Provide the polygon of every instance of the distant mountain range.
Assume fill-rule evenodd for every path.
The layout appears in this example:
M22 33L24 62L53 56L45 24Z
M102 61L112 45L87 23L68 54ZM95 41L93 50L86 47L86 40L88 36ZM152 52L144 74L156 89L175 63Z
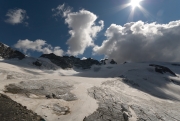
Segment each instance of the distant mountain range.
M40 56L40 57L49 59L51 62L60 67L63 69L76 67L77 68L87 69L91 68L92 65L103 65L101 64L105 65L107 59L99 61L91 58L89 58L82 60L79 58L72 56L58 56L52 53L50 54L44 54ZM6 45L2 43L0 43L0 56L5 59L8 59L17 58L21 60L25 58L26 56L21 52L17 50L15 50ZM38 59L32 63L37 66L41 66L42 64L41 60ZM113 64L118 64L112 59L110 63Z

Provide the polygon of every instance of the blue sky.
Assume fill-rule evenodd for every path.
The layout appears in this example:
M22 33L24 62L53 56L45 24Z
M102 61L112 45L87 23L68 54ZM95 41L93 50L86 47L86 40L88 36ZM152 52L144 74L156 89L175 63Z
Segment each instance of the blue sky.
M180 18L180 6L179 8L180 2L179 0L144 0L140 2L140 6L146 10L146 14L137 6L134 11L133 17L130 18L129 16L132 10L131 6L121 9L123 5L127 4L131 2L131 0L50 0L30 0L26 1L22 0L0 0L0 41L12 47L19 49L27 54L38 57L43 53L53 52L55 50L60 50L61 54L67 54L68 50L70 50L68 54L77 56L81 58L84 57L90 57L98 59L102 58L106 55L120 61L128 60L131 61L141 61L145 58L152 60L165 61L178 61L180 60L176 53L179 48L175 44L170 42L171 38L175 37L175 42L179 44L178 35L172 34L170 35L174 37L164 39L162 36L156 38L157 34L151 33L155 38L153 40L155 45L147 45L150 40L143 44L143 48L136 46L141 38L134 42L135 35L134 33L129 35L123 38L129 40L128 44L122 43L123 34L121 33L116 36L110 36L115 34L111 31L107 31L114 27L113 31L117 30L118 31L122 29L120 26L125 26L123 25L131 22L135 22L133 25L136 25L136 22L140 21L144 23L139 23L144 27L147 22L149 27L152 22L156 22L155 27L160 33L163 29L165 33L176 30L179 26L179 24L173 28L168 26L168 30L164 30L165 27L164 24L168 24L173 21L178 21ZM65 23L65 19L68 19L68 15L64 16L61 14L57 14L58 12L63 13L69 8L71 8L69 15L77 13L78 15L83 14L79 12L82 10L90 13L85 13L91 16L95 15L97 17L93 22L91 27L94 26L99 27L100 30L97 30L96 35L91 38L91 44L88 44L85 48L73 53L74 44L76 38L72 38L67 45L68 40L73 36L69 32L73 28L68 26L72 23ZM19 40L28 40L28 42L32 44L28 46L36 46L30 42L41 40L46 41L46 45L42 44L40 45L44 46L48 46L51 51L44 52L45 49L38 50L31 47L27 48L23 45L17 45ZM19 21L10 21L10 16L12 16L13 12L17 12L18 9L21 15L23 15L23 20ZM155 50L153 55L148 53L151 49L156 46L161 49L162 52L157 54ZM172 43L162 46L164 47L160 46L159 42L161 39L165 40L161 43ZM60 10L55 8L64 5L63 9ZM104 23L104 26L98 23L101 19ZM122 51L126 50L123 54L121 53L118 55L114 53L124 52ZM123 47L130 48L129 50L123 49ZM151 32L149 28L146 34ZM73 32L78 33L76 28ZM131 55L127 58L125 54ZM163 28L159 29L159 24ZM82 40L79 44L87 40ZM85 31L81 33L87 33L86 29ZM55 49L56 46L61 47ZM166 52L170 52L174 52L172 54ZM162 58L158 58L161 54ZM119 59L121 55L123 59ZM110 26L113 24L117 26ZM147 53L140 53L143 51ZM78 22L82 22L79 19ZM136 55L132 55L133 52ZM138 37L140 37L138 32ZM140 33L145 36L145 34ZM122 47L121 45L126 45ZM70 47L72 49L67 49ZM138 50L137 48L142 48ZM107 40L106 42L103 40ZM142 40L140 43L142 44ZM104 41L104 45L102 44ZM88 34L91 35L92 33Z

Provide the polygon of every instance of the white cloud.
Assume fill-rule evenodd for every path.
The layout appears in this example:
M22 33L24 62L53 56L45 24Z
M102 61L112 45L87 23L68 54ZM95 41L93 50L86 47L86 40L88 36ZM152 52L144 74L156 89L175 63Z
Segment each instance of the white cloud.
M106 31L105 35L107 38L107 40L104 40L101 46L95 46L93 49L95 54L103 54L109 57L109 58L113 58L114 60L119 62L130 61L162 61L180 61L180 53L179 55L180 49L180 21L173 21L167 24L145 23L141 21L136 22L128 23L123 26L112 24Z
M21 9L12 9L8 10L8 11L6 15L8 17L5 21L5 22L13 25L23 23L27 26L29 24L26 22L24 22L24 20L29 18L27 15L25 10Z
M63 54L63 50L58 46L56 47L54 47L53 53L57 55L62 56Z
M31 41L27 39L23 40L19 40L14 46L14 47L20 49L21 51L22 49L24 53L25 53L29 50L40 52L41 52L45 54L53 53L59 56L62 56L63 55L63 51L59 46L55 47L50 46L52 45L46 43L46 41L40 39L33 41Z
M67 14L71 12L72 8L68 6L65 5L65 4L61 4L63 5L59 5L57 8L53 8L52 11L56 13L53 14L53 16L57 17L55 16L59 16L59 15L64 17L68 15Z
M54 16L60 15L64 17L65 19L65 23L68 24L69 30L70 28L69 33L72 36L68 39L67 43L69 47L68 48L67 54L74 55L76 56L80 54L83 54L86 48L94 45L94 40L96 37L98 32L99 32L103 29L104 25L104 23L101 19L101 21L99 21L99 25L96 25L95 21L97 20L97 16L93 13L89 11L83 9L77 12L71 12L71 11L70 7L65 7L64 3L63 5L59 5L56 9L57 10L59 11L57 12L56 10L56 15L55 13ZM53 11L55 11L55 9L54 8Z

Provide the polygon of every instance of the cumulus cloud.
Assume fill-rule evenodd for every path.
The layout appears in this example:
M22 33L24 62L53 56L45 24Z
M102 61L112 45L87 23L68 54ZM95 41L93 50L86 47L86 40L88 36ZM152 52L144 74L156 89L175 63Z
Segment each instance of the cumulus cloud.
M27 26L29 24L26 22L24 22L24 20L29 18L27 15L25 10L21 9L10 9L9 11L8 9L7 15L6 13L7 19L6 18L5 22L13 25L23 23Z
M63 55L63 51L59 46L55 47L50 46L52 45L46 43L46 41L40 39L33 41L31 41L27 39L23 40L19 40L14 46L14 47L20 49L21 51L22 49L24 53L25 53L29 50L40 52L41 52L45 54L53 53L59 56L62 56Z
M123 26L112 24L106 31L105 35L108 39L104 40L101 46L94 46L93 50L95 54L103 54L109 57L114 59L119 62L129 61L133 61L137 62L142 61L180 61L180 53L179 55L180 49L180 21L173 21L167 24L147 23L141 22L143 21L137 21L139 22L134 22L128 23Z
M94 45L94 40L96 37L98 32L99 32L103 29L104 25L104 23L101 19L101 21L99 21L99 25L95 25L97 24L95 23L98 17L93 13L89 11L83 9L78 11L79 12L71 12L71 10L69 7L65 7L64 3L63 5L61 5L56 8L59 12L56 12L55 16L58 15L60 15L64 17L65 19L65 23L68 24L69 30L70 28L69 33L72 36L68 39L67 43L69 47L67 53L71 55L75 55L76 56L80 54L83 54L86 48ZM55 10L54 8L53 10Z

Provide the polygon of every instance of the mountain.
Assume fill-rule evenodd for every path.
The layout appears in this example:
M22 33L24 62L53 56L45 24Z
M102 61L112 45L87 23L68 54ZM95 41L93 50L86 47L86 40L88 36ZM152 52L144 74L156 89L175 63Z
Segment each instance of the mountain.
M61 57L53 54L43 54L40 58L26 57L22 60L12 59L0 59L0 93L9 96L11 99L33 111L42 117L45 121L102 121L178 121L180 118L180 72L180 63L168 62L127 62L123 64L117 64L114 60L109 63L105 62L106 59L99 62L93 59L81 60L72 56L65 56ZM4 119L2 117L7 112L2 112L0 115L0 119Z
M3 58L8 59L17 58L21 60L21 59L25 58L25 55L19 51L15 50L14 50L8 46L2 43L0 43L0 56Z
M40 56L40 58L35 59L37 60L33 60L32 64L37 66L38 67L44 66L41 64L45 62L41 59L44 58L49 59L52 63L62 68L63 69L71 68L76 67L74 68L90 69L92 65L98 65L105 64L105 60L100 61L90 58L89 58L82 60L79 58L72 56L58 56L52 53L50 54L44 54ZM15 50L6 45L2 43L0 43L0 56L5 59L10 59L17 58L21 60L25 58L25 55L19 51L17 50ZM117 64L112 58L111 64ZM32 58L29 59L32 60ZM28 58L27 56L26 58Z
M77 58L73 56L64 56L62 57L54 55L56 54L50 53L52 54L44 54L39 57L47 58L53 63L59 66L64 69L69 68L77 67L78 68L87 69L91 68L92 65L98 65L102 64L98 61L91 58L88 58L84 60L80 60L80 58Z

